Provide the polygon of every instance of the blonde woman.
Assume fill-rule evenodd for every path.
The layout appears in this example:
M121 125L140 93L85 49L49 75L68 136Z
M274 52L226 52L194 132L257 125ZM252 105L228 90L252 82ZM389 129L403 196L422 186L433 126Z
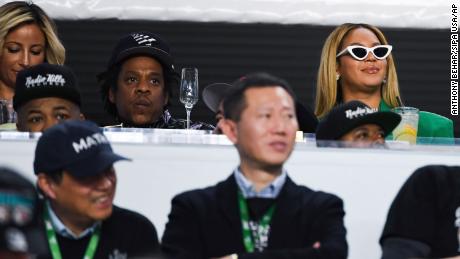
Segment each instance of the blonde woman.
M323 47L317 80L315 113L319 118L324 117L337 103L344 103L354 100L358 100L373 108L377 108L382 111L387 111L394 107L401 106L398 82L394 59L391 53L393 47L389 44L384 35L379 29L372 25L347 23L339 26L328 36ZM421 111L419 115L418 137L434 137L453 138L453 122L449 119L433 113Z
M7 102L11 101L14 95L16 78L17 73L25 68L45 62L52 64L63 64L65 59L65 49L57 36L55 24L41 8L31 2L15 1L0 6L0 98Z

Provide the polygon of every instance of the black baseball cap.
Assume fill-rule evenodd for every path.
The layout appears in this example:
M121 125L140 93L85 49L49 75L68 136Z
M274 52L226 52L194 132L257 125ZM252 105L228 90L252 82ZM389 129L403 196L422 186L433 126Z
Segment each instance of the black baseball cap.
M314 113L313 112L309 107L304 105L300 102L297 99L295 103L296 107L296 115L299 127L299 130L306 133L314 133L316 130L318 124L318 120Z
M0 167L0 250L14 252L34 254L41 254L45 252L47 247L46 239L40 227L39 221L38 198L36 190L33 184L27 179L19 173L7 167Z
M369 124L375 124L380 126L383 130L385 136L391 133L394 128L401 122L401 116L393 112L388 111L378 111L359 101L351 101L347 103L338 105L329 112L324 119L320 120L316 132L316 140L338 140L343 136L352 130L362 125Z
M204 89L202 93L203 99L204 102L209 109L215 113L219 110L219 105L227 94L230 89L231 89L232 85L224 83L212 83L214 84L207 85Z
M215 113L219 110L219 105L232 88L232 85L224 83L214 83L205 87L202 94L204 102L209 109ZM296 111L296 115L298 122L300 132L301 131L310 133L315 132L318 122L317 118L309 107L305 106L297 100L295 100ZM239 82L237 80L235 83Z
M64 170L68 171L74 177L79 178L98 175L108 168L114 163L121 160L129 160L129 159L114 153L108 140L105 136L100 128L94 123L89 121L73 120L68 120L62 122L47 129L38 140L35 151L34 170L35 174L42 173L50 174Z
M27 68L19 72L17 76L15 91L15 94L13 98L13 106L16 111L23 105L29 101L35 99L49 97L59 97L70 101L81 107L81 99L76 76L70 68L66 66L44 63Z
M104 74L117 64L125 60L130 57L141 55L145 55L150 56L158 60L163 65L163 69L174 72L174 61L170 51L169 45L159 36L150 32L141 31L132 33L131 33L122 37L115 46L113 50L107 66L107 71L102 73L97 77L102 78Z

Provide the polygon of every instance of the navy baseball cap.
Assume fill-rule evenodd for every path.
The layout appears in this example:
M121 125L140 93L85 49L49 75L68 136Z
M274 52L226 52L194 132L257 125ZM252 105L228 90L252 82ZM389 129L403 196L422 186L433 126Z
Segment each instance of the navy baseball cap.
M0 167L0 250L5 251L36 254L45 253L47 246L46 240L39 223L38 196L34 185L27 179L19 173L7 167Z
M316 132L316 140L338 140L343 136L352 130L362 125L369 124L375 124L380 126L384 132L384 137L391 133L394 128L401 122L401 116L393 112L388 111L378 111L359 101L350 101L350 102L336 106L319 122Z
M35 151L34 170L35 174L43 173L50 174L65 170L69 172L73 177L80 178L98 175L108 168L114 163L121 160L131 160L114 153L108 140L104 135L101 129L94 123L89 121L73 120L68 120L47 129L38 140Z
M65 66L43 63L23 70L18 73L15 88L15 94L13 98L13 106L16 111L23 105L29 101L35 99L49 97L56 97L68 100L80 107L81 105L81 99L76 76L70 68Z

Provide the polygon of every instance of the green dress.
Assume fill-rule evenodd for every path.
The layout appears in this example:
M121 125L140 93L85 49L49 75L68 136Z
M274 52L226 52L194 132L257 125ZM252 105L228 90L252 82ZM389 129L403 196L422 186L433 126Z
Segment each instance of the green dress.
M423 111L419 111L419 121L417 135L417 143L422 144L454 144L454 134L453 121L443 116L434 113ZM379 111L391 111L391 107L389 106L382 100L379 106ZM391 133L386 139L392 139Z

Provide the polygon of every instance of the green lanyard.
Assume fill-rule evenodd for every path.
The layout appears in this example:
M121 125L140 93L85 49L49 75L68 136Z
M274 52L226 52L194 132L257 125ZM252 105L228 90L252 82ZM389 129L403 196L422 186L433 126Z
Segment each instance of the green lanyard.
M62 257L57 240L56 234L50 220L49 212L47 207L44 207L44 218L49 245L52 255L53 259L62 259ZM98 225L94 231L92 235L87 248L84 255L83 259L93 259L94 255L97 248L100 237L100 226Z
M238 190L238 195L239 207L242 225L243 242L246 250L248 253L254 252L255 248L254 247L254 243L252 233L249 226L249 215L247 203L240 190ZM275 208L275 204L273 204L263 216L259 222L259 226L264 227L268 227L272 218Z

